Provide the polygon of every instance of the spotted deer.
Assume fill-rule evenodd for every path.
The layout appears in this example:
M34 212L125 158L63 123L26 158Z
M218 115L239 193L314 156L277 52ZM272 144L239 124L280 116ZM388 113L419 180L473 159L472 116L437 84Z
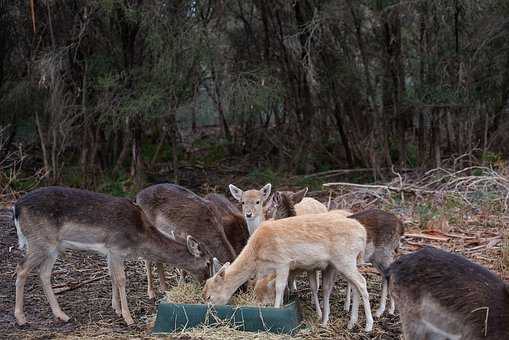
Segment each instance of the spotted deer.
M414 253L402 256L393 263L386 271L391 294L397 303L400 314L404 339L409 340L443 339L460 340L494 340L509 339L509 286L493 273L482 266L472 262L461 256L431 247L426 247Z
M330 312L329 298L334 284L336 271L341 273L355 288L354 293L354 304L348 327L352 328L357 321L358 314L359 294L363 302L366 321L365 331L371 331L373 322L366 285L366 281L357 269L357 258L364 252L366 245L366 229L355 220L346 218L337 212L328 212L321 214L297 216L285 219L265 221L251 236L241 253L231 265L227 263L211 278L206 282L203 293L205 300L212 304L224 304L228 302L235 291L254 274L259 278L275 273L275 285L276 295L273 307L277 308L281 306L290 270L301 269L307 271L321 270L324 274L323 287L324 303L324 311L322 317L322 325L327 325Z
M255 189L244 191L232 184L229 185L229 190L234 198L241 203L243 216L245 217L250 235L252 235L254 232L264 220L263 203L269 198L271 190L271 184L269 183L259 190Z
M218 261L213 261L216 266L227 261L233 261L246 243L249 236L247 230L246 224L241 216L233 211L234 207L226 207L224 200L219 204L217 197L209 200L202 198L186 188L170 183L163 183L150 186L139 192L136 197L136 202L144 212L152 224L158 229L167 233L173 232L177 235L191 234L202 244L206 246ZM147 292L150 299L155 297L152 274L152 261L146 261L147 273ZM162 264L158 263L157 268L161 290L166 291L164 271Z
M211 264L213 260L208 250L189 234L184 238L159 231L149 222L142 210L129 200L83 190L61 187L46 187L29 192L14 204L14 222L17 232L20 249L26 249L26 255L17 268L15 315L18 324L23 325L27 323L24 311L24 287L29 273L38 267L43 290L47 298L54 317L66 322L70 318L61 310L51 286L51 272L59 253L67 249L94 251L106 255L112 283L112 307L118 315L122 315L128 325L134 323L127 304L126 279L123 262L126 257L139 257L168 263L192 273L197 279L204 280L211 275Z

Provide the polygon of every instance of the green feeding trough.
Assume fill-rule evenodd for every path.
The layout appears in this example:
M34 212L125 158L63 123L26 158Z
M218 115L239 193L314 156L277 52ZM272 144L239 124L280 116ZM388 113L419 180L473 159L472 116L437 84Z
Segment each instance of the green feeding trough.
M162 300L159 304L153 333L157 334L174 332L202 325L206 325L210 326L227 324L239 330L256 332L259 331L266 331L283 334L292 334L296 332L302 320L298 305L295 301L280 308L251 306L234 306L226 305L210 306L203 304L173 304Z

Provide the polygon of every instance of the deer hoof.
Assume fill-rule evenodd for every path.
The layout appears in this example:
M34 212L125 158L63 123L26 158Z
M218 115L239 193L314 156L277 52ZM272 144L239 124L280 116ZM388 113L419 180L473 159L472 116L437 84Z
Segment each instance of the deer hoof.
M16 321L19 326L23 326L27 324L27 321L24 314L20 314L22 315L16 315Z

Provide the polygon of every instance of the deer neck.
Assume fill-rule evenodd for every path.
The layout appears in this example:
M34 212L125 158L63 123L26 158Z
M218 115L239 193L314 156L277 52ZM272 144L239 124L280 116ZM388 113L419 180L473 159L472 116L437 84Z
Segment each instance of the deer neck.
M256 270L255 254L253 254L252 250L249 244L248 244L237 258L226 270L225 274L226 282L228 282L228 286L232 289L232 294L243 284L252 277L253 274Z
M159 262L163 262L171 265L188 267L189 254L187 252L187 248L183 241L176 241L169 239L165 234L157 233L160 235L154 235L150 234L146 235L143 241L138 245L138 255L144 259Z
M256 218L248 219L246 218L249 234L252 235L254 232L260 225L263 221L264 220L262 214L259 214L261 215L254 217Z

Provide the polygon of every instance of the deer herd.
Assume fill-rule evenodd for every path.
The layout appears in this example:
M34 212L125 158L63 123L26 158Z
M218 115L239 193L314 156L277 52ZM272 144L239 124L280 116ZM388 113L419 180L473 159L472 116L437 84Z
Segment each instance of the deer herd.
M389 314L393 314L397 305L405 339L509 339L509 290L507 285L492 272L458 255L430 247L397 258L400 239L404 232L403 223L393 214L376 208L353 213L347 210L330 210L319 201L306 196L308 190L272 192L270 183L259 190L242 190L232 184L228 187L232 195L241 205L241 211L223 195L209 194L203 198L178 185L166 183L151 186L139 192L133 200L77 189L61 187L46 187L35 190L20 198L13 206L13 218L20 249L25 249L25 257L17 266L15 317L19 326L27 323L23 308L25 283L31 270L38 269L43 289L55 318L66 322L70 318L61 310L51 286L51 272L59 253L67 249L95 251L106 256L112 284L112 308L129 325L134 323L128 307L124 261L127 257L144 258L146 266L149 298L156 297L151 267L156 266L161 290L167 290L163 264L185 271L204 284L203 295L208 304L226 304L241 285L254 290L257 302L281 307L286 290L298 291L296 277L306 272L316 312L323 326L327 326L330 315L330 297L338 275L347 282L344 310L350 313L349 330L357 324L359 304L363 305L366 333L373 329L373 319L366 281L357 266L370 262L381 274L382 286L379 305L374 317L380 317L386 309L386 299L390 299ZM318 294L321 279L323 297L321 306Z

